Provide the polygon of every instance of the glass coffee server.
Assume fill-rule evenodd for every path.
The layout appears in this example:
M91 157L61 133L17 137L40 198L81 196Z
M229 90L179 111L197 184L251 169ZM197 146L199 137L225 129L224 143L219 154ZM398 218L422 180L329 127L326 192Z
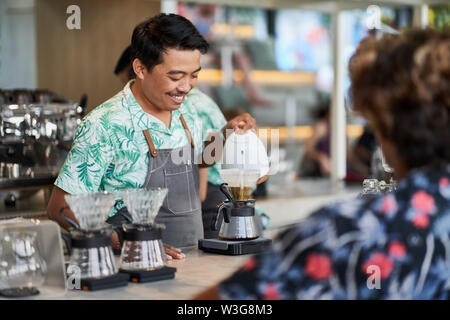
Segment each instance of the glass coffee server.
M164 200L168 192L168 188L139 188L137 189L126 189L119 192L132 218L133 223L122 225L124 242L122 248L120 259L120 272L129 274L132 282L147 282L174 278L176 268L166 266L166 257L165 250L163 246L161 232L165 227L164 225L155 223L155 219Z
M124 286L128 284L128 276L119 273L112 249L111 243L112 227L105 225L106 216L114 203L116 197L114 193L104 192L92 192L79 194L65 195L65 198L79 223L78 224L61 214L64 219L72 224L73 228L70 233L72 250L71 251L69 267L74 274L80 277L81 290L96 290Z
M255 187L260 174L260 170L228 169L223 169L219 171L223 182L220 189L225 195L228 198L217 206L217 215L212 227L216 230L220 228L218 239L203 239L199 240L199 249L204 251L229 255L236 255L258 253L266 249L271 244L271 240L263 238L255 220L255 200L250 198L252 192Z
M38 249L36 240L37 232L33 231L7 231L1 235L0 244L0 296L11 297L24 297L39 294L39 289L43 284L46 276L47 266Z

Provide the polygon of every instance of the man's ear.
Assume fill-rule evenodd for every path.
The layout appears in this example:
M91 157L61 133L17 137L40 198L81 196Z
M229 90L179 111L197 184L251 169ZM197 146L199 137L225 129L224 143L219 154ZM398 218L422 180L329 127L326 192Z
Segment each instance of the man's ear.
M136 57L133 61L132 65L134 73L136 74L136 78L138 78L142 80L144 79L144 76L147 70L144 64L137 58Z

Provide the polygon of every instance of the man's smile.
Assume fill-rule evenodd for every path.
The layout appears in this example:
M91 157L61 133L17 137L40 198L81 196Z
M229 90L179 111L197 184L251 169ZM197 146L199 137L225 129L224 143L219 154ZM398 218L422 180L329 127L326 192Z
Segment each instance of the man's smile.
M171 98L176 104L180 104L183 103L183 102L185 98L186 94L182 93L184 94L176 93L168 93L168 94Z

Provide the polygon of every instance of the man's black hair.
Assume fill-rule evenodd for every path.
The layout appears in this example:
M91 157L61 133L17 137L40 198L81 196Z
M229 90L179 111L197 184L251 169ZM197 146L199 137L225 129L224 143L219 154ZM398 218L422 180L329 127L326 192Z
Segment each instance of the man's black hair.
M150 72L155 65L162 63L163 59L162 53L171 48L181 50L198 50L203 54L207 52L209 47L207 42L189 20L179 15L173 14L166 14L162 13L148 19L136 26L133 32L131 46L131 61L137 58L144 64Z

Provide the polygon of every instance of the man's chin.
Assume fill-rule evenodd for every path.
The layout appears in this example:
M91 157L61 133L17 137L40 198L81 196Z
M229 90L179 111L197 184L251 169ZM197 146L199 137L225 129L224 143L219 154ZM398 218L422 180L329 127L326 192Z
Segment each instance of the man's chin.
M183 102L179 103L176 103L172 100L170 100L166 102L165 107L166 105L165 109L168 110L172 111L176 110L180 108Z
M166 107L167 109L165 110L172 111L178 110L181 106L181 104L171 104Z

